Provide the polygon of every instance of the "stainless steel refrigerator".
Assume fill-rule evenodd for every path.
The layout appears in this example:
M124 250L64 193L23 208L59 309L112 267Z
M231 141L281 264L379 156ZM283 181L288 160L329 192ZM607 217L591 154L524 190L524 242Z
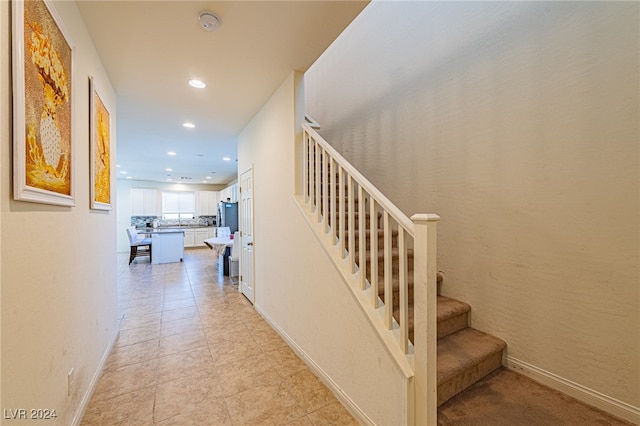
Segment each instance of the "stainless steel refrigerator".
M218 208L218 222L217 226L230 228L231 233L238 231L238 203L220 202Z

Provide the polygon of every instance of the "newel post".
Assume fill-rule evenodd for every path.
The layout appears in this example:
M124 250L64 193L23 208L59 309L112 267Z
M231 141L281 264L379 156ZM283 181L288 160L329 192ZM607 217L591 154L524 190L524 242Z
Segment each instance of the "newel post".
M437 233L437 223L441 217L434 214L415 214L410 218L414 223L414 360L414 381L415 397L414 404L415 410L414 417L416 425L425 426L435 426L437 422L437 262L436 255Z

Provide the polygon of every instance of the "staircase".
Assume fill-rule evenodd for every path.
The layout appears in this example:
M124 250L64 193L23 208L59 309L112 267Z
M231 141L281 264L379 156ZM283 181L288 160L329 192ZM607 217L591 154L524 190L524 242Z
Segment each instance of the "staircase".
M444 276L438 273L437 282L437 387L437 402L439 406L477 381L501 366L503 351L506 347L505 341L469 327L471 306L466 303L440 295ZM393 271L392 275L393 287L393 318L400 323L399 294L400 290L397 265L397 231L392 231ZM413 344L414 338L413 262L413 251L408 251L408 269L409 339ZM378 295L384 303L384 273L383 254L377 253L379 276L378 283ZM378 247L384 247L384 232L378 231ZM359 260L360 238L355 238L356 253L355 258ZM366 230L366 247L370 247L371 231ZM371 255L367 250L367 271L370 271ZM371 282L370 273L366 279Z
M310 126L304 126L300 188L302 195L298 200L302 211L318 237L334 260L365 310L371 310L369 317L373 323L381 318L391 338L384 337L385 343L396 339L398 346L395 350L404 355L415 372L415 407L410 401L407 410L416 412L408 417L408 423L435 424L436 408L500 366L506 344L501 340L469 327L470 305L441 295L442 275L436 275L435 262L435 227L438 217L434 215L416 215L411 220L402 213L331 147ZM414 346L414 333L427 340ZM420 298L420 304L414 305L414 298ZM437 349L429 344L437 340ZM421 327L419 333L413 323ZM437 319L437 326L430 325ZM437 392L429 391L436 386Z

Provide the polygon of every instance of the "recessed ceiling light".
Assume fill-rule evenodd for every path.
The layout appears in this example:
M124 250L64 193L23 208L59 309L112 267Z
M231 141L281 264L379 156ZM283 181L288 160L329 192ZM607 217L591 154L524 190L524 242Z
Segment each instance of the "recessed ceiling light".
M166 153L168 154L166 155L175 156L176 154L176 153L172 151L170 151Z
M232 159L228 157L223 157L223 160L225 161L229 161Z
M127 176L126 179L132 179L132 177L131 176Z
M115 167L120 168L120 165L118 164L115 165L117 166Z
M166 179L166 181L173 181L171 180L173 179L170 178Z
M122 171L119 173L123 174L127 174L127 171Z
M192 123L186 122L182 124L184 125L183 126L187 128L195 128L195 125Z
M165 171L166 171L170 172L174 170L171 168L166 168Z
M202 183L209 183L206 181L202 181Z
M189 85L195 88L204 88L206 87L206 83L203 82L203 81L195 79L192 79L188 81Z
M208 176L207 175L206 179L212 179L212 177Z

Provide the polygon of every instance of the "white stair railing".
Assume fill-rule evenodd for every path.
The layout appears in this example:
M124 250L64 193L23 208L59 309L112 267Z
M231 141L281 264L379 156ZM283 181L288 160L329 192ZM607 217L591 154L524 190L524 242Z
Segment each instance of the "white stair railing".
M394 335L397 347L389 349L394 352L399 349L412 369L409 389L407 413L408 424L435 425L437 405L436 364L436 296L436 239L438 216L433 214L418 214L409 219L374 186L332 147L308 124L303 124L300 173L296 187L302 190L299 199L307 207L308 219L328 240L328 250L333 251L341 261L345 262L355 291L368 292L368 310L382 312L384 327ZM409 325L413 318L415 345L411 343ZM413 314L409 308L410 287L414 290Z

